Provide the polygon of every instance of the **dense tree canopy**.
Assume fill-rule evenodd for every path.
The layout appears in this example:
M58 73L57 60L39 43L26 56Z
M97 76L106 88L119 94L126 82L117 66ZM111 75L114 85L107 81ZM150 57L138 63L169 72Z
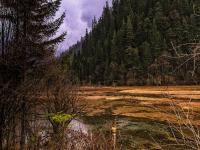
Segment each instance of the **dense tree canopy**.
M64 64L65 59L69 59L69 68L79 80L88 83L100 83L110 84L114 83L123 84L162 84L178 82L184 79L184 74L187 74L191 69L186 65L187 68L183 74L184 69L179 69L175 75L171 74L177 65L173 60L162 57L167 55L171 57L175 56L172 45L172 43L176 46L180 44L194 42L199 40L200 27L199 24L199 16L194 13L195 6L199 6L199 0L151 0L113 0L112 8L106 3L103 13L98 22L94 18L93 23L93 27L91 32L86 32L86 36L79 42L62 55L61 59ZM178 52L183 53L190 53L190 49L188 47L184 47ZM191 81L190 77L187 78Z

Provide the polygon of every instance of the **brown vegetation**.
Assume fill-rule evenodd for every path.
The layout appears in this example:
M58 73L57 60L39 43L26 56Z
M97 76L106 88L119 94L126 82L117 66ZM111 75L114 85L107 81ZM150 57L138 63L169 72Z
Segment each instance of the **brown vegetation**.
M106 109L111 108L113 115L120 115L138 118L144 118L159 121L168 121L176 123L177 119L174 113L172 113L172 108L170 104L173 103L185 110L189 109L193 109L193 112L197 115L199 114L200 98L200 86L179 86L161 87L157 87L82 87L80 95L84 98L87 105L86 113L89 115L97 115L104 114ZM198 120L193 121L197 124L200 124Z

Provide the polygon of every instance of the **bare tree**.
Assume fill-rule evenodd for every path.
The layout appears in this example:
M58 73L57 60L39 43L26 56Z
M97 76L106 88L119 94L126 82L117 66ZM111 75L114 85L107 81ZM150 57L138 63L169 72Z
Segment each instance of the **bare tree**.
M63 146L62 146L65 142L66 129L73 118L77 117L77 116L81 110L82 107L79 102L78 90L78 86L74 85L67 76L67 74L63 73L61 69L56 65L53 65L40 82L38 91L40 91L39 95L41 100L39 102L41 103L37 108L40 114L44 114L43 115L48 121L51 124L53 133L52 132L52 136L55 146L56 144L61 150Z

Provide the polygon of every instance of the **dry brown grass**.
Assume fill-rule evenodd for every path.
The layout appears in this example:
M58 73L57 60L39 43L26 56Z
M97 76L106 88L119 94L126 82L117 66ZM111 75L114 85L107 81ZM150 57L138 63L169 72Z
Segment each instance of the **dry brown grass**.
M81 87L81 94L80 92L81 97L85 99L84 103L86 104L86 111L87 115L93 116L94 115L98 115L106 113L106 110L109 109L111 110L113 115L121 115L131 117L149 119L159 121L169 121L175 123L177 122L177 118L171 111L172 109L170 105L172 102L183 109L187 110L192 108L192 109L196 114L200 114L200 109L199 111L200 103L200 86L175 86L165 87L163 86L159 87L155 87L149 86L141 87L135 86L137 87ZM200 121L194 120L193 123L200 124Z

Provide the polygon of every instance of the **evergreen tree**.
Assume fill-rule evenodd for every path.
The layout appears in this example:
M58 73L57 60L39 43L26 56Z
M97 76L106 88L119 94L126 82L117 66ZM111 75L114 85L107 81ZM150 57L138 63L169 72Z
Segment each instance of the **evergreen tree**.
M151 44L152 54L153 58L155 58L159 56L161 52L162 48L162 38L160 33L157 27L156 21L154 20L153 19L153 23L152 27L150 40Z
M114 62L119 63L119 58L120 54L117 52L119 52L118 48L118 44L117 35L116 31L115 31L113 36L111 50L111 61Z
M153 58L152 57L150 44L149 43L145 41L140 47L139 51L140 61L144 69L147 69L148 65L152 63Z
M11 23L11 30L12 32L7 49L8 49L9 53L6 53L3 61L0 62L10 62L5 64L1 64L4 68L2 71L9 75L3 78L4 83L0 85L9 83L10 87L8 87L14 91L22 85L29 81L30 82L34 80L38 81L44 74L48 67L47 66L51 63L54 56L55 46L63 40L66 34L64 33L59 36L55 37L56 33L58 29L62 23L65 16L64 12L58 19L54 20L56 13L61 3L61 0L56 0L52 1L46 0L1 0L0 3L1 7L7 9L9 13L2 13L1 11L0 19ZM25 142L27 114L28 114L28 102L26 95L22 95L18 103L20 110L20 119L21 123L20 138L20 149L24 149ZM10 68L16 68L11 73ZM27 86L26 90L33 90L28 88ZM13 105L17 103L14 101ZM8 112L9 110L3 109Z
M135 46L134 41L134 33L133 26L131 22L131 18L129 15L128 17L126 31L126 47L134 47Z

